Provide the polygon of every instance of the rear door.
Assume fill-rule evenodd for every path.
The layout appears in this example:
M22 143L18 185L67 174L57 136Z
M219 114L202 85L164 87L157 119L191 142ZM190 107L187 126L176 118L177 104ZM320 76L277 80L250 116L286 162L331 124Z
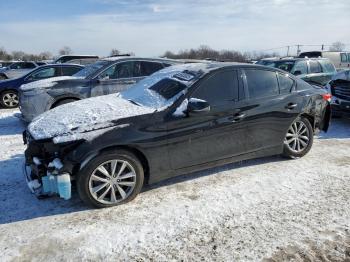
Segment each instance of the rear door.
M241 110L245 115L246 130L247 150L249 152L260 150L272 150L276 148L282 148L283 141L287 130L299 113L302 107L302 98L292 91L295 87L295 81L286 74L274 71L259 69L246 68L244 71L244 79L247 95L246 107Z

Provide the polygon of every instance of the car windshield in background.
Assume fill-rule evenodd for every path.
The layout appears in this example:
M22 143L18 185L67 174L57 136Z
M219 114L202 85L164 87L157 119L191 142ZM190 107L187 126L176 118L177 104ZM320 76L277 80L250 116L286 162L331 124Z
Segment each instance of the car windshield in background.
M92 64L88 64L90 65L85 66L85 68L81 70L77 73L72 76L79 77L83 77L85 78L93 74L106 65L107 65L111 62L105 61L98 61Z
M263 61L263 63L259 63L266 66L280 69L287 72L291 72L292 69L295 63L295 61Z
M178 71L166 71L164 72L160 71L143 80L136 84L128 90L121 92L121 97L134 103L139 105L151 108L158 109L170 106L182 93L188 86L185 82L189 83L194 77L193 75L186 73Z

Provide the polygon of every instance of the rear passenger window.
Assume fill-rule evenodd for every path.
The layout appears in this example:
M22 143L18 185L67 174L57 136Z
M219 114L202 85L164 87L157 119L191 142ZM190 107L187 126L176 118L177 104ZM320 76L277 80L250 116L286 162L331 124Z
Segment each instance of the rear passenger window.
M36 67L35 64L31 63L24 63L24 64L23 68L26 69L31 69Z
M341 53L341 62L345 63L348 62L347 54L345 53Z
M266 97L277 95L279 94L279 90L276 73L272 71L261 70L251 69L245 69L245 72L247 80L249 95L251 99Z
M322 69L320 65L317 61L309 61L310 69L310 73L321 73L322 71Z
M294 84L294 80L293 80L289 77L286 75L285 75L278 73L278 77L280 92L281 94L285 94L290 93Z
M163 65L161 63L151 62L147 62L143 61L145 62L141 62L141 76L148 76L152 74L157 71L158 71L163 68Z
M238 90L237 71L232 71L226 70L228 71L223 71L215 73L209 78L204 81L194 92L191 97L201 99L206 101L213 107L223 105L238 99Z
M323 72L332 73L336 72L336 70L333 64L330 62L326 60L321 60L319 61L323 69Z
M80 71L83 68L75 67L62 67L62 75L65 76L71 76Z
M307 64L306 61L297 61L291 72L292 74L297 75L307 74L308 72L307 68Z

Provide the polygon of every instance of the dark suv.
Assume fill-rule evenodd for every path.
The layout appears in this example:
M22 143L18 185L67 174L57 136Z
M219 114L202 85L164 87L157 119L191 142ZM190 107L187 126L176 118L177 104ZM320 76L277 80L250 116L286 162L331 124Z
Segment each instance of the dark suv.
M261 60L256 63L262 65L263 65L280 69L290 73L312 84L315 84L323 86L327 84L331 80L332 76L336 73L336 69L332 63L328 59L324 58L267 58Z
M345 116L350 117L350 69L341 71L333 76L332 80L326 85L326 90L332 94L331 107L332 105L332 115L335 117L340 117Z
M20 109L24 120L29 122L36 116L46 111L63 104L91 97L116 93L124 90L146 77L163 68L180 62L164 59L139 58L133 57L114 57L100 60L87 66L72 77L54 78L44 81L40 81L22 86L20 90Z

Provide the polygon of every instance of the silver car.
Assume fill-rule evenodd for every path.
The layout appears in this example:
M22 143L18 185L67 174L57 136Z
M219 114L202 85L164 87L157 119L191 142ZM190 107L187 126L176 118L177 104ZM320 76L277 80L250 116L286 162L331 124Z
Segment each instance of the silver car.
M176 64L183 63L174 60L155 58L146 58L126 57L121 57L105 58L87 66L82 70L76 74L70 77L58 77L45 80L39 81L21 86L19 94L20 98L20 110L24 121L29 122L38 115L60 105L91 97L105 95L119 92L124 90L146 77L163 68Z
M36 67L46 64L42 62L16 62L14 63L13 63L7 67L3 68L0 69L0 80L2 80L20 77L36 68Z

